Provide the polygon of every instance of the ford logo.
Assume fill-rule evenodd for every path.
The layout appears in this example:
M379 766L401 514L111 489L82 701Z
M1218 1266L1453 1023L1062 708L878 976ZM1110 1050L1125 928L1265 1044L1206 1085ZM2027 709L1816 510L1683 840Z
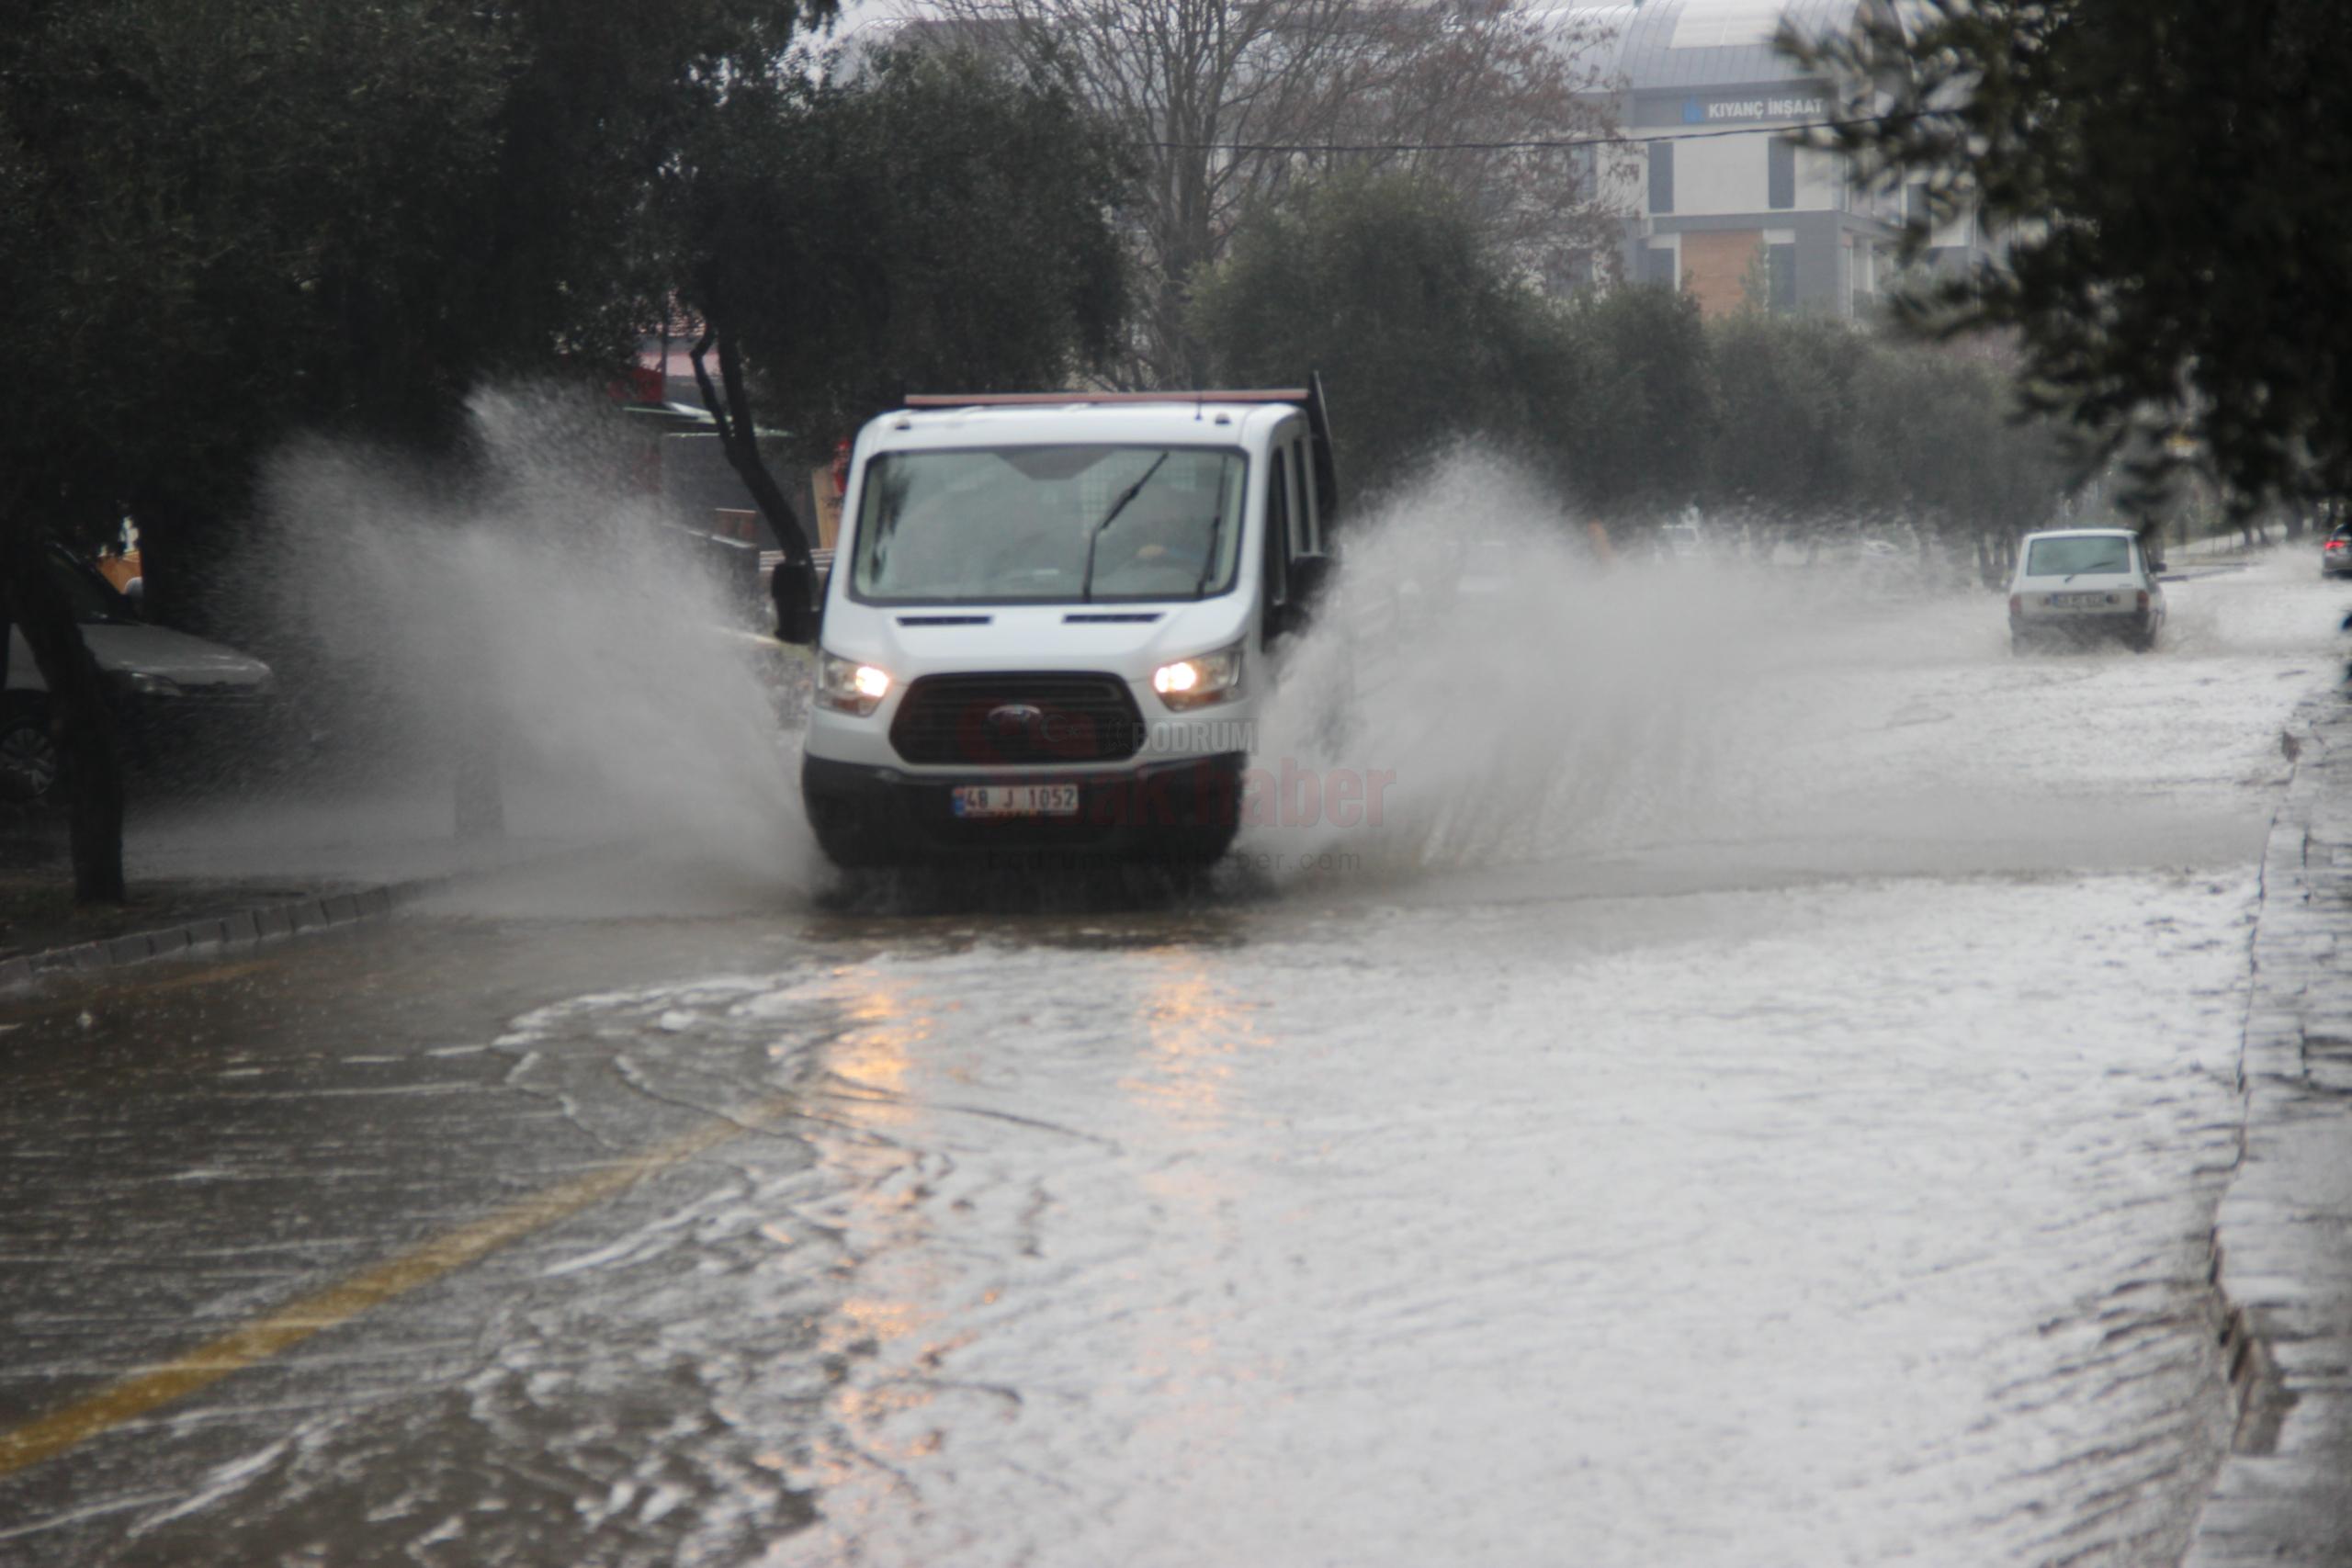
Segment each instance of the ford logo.
M991 730L1001 735L1032 735L1042 727L1046 717L1045 712L1034 705L1020 703L1009 703L991 708L987 715L987 721Z

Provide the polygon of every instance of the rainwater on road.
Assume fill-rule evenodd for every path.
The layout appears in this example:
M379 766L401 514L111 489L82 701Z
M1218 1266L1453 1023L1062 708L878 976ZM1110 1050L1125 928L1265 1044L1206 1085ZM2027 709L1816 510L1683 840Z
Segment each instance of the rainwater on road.
M2228 1432L2206 1232L2236 1145L2236 1063L2260 852L2296 700L2336 674L2338 600L2296 556L2177 582L2165 649L2011 659L1992 595L1785 598L1721 582L1695 652L1589 614L1502 686L1500 710L1466 726L1398 671L1391 713L1319 742L1314 764L1396 774L1387 821L1265 824L1208 887L863 885L664 858L659 847L469 886L377 927L0 997L0 1562L85 1564L1649 1565L2159 1563L2177 1558ZM1524 717L1546 671L1574 695L1566 723Z

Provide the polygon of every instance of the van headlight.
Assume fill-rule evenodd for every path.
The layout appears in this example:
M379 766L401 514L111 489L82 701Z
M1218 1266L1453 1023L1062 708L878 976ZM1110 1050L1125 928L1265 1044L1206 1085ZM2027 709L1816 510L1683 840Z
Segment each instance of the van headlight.
M1222 649L1181 660L1156 669L1152 677L1152 687L1170 710L1182 711L1220 703L1238 695L1241 689L1244 643L1237 642Z
M865 716L872 714L892 688L892 676L876 667L820 650L819 658L815 694L818 704L833 710Z

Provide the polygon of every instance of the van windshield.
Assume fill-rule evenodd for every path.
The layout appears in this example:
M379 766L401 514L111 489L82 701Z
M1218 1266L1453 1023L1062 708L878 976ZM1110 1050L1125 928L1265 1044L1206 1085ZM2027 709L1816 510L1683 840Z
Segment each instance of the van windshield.
M1201 599L1230 591L1238 559L1247 464L1241 453L1231 449L1085 445L890 453L876 457L866 468L855 536L852 588L858 598L895 604L987 604Z
M2030 544L2025 574L2031 577L2059 577L2086 574L2122 574L2131 570L2128 540L2119 536L2080 536L2046 538Z

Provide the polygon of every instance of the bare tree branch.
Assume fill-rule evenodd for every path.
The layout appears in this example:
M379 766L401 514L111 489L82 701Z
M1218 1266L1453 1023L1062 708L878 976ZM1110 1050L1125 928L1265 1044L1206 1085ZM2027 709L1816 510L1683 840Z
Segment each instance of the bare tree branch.
M1464 148L1460 143L1617 137L1613 86L1601 65L1609 36L1589 19L1537 17L1490 0L1426 6L1408 0L933 0L959 41L1067 71L1096 111L1127 132L1148 195L1134 240L1144 284L1133 378L1163 385L1193 383L1203 370L1202 352L1186 327L1193 276L1218 260L1245 213L1341 168L1406 166L1469 191L1514 260L1538 276L1560 276L1583 259L1610 271L1619 228L1607 178L1623 156L1569 149ZM1333 142L1385 149L1345 153L1292 150Z

